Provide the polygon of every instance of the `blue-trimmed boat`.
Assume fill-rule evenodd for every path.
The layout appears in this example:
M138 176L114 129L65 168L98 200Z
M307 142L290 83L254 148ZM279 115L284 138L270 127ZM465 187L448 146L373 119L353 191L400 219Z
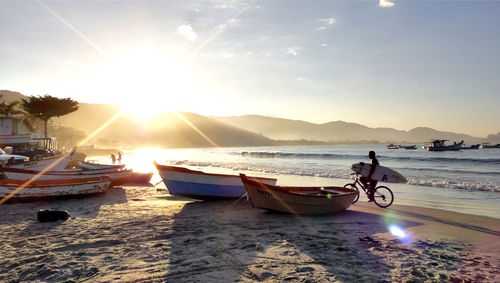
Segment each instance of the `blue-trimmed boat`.
M227 198L239 198L245 195L246 191L239 175L212 174L176 166L163 165L153 162L159 173L170 194L180 196L203 200ZM247 177L250 179L272 185L276 185L277 179L257 177Z

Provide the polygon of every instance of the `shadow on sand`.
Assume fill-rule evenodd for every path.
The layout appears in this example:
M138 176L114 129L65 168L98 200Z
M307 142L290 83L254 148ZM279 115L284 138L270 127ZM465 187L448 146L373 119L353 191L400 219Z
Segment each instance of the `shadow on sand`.
M256 209L252 209L246 201L242 200L237 203L233 201L219 201L186 203L180 212L174 215L173 227L170 236L171 243L170 262L166 278L169 282L207 280L221 280L227 282L254 280L299 281L307 280L318 281L330 281L337 280L351 282L371 279L373 273L377 272L377 278L385 278L390 269L384 261L369 249L378 243L373 238L375 233L388 232L385 223L397 223L401 227L406 228L420 224L414 222L397 220L385 217L383 222L380 215L349 210L332 215L314 216L299 216ZM364 232L360 233L360 224Z

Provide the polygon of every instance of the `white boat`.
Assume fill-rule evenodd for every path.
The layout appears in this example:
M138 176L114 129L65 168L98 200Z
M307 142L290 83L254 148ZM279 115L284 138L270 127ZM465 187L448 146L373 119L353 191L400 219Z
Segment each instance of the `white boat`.
M40 160L24 162L20 163L9 163L4 166L7 168L13 168L43 171L41 170L54 171L61 171L65 169L71 160L77 148L75 148L68 154L61 155L45 158Z
M75 162L77 166L84 170L104 169L121 169L125 168L125 165L123 164L115 165L105 164L101 164L83 161L77 161Z
M31 182L27 182L23 180L0 180L0 203L5 201L11 198L16 199L69 196L94 194L99 193L104 193L111 185L111 178L102 176L100 177L90 177L82 179L70 179L42 180L38 180Z
M226 198L237 198L242 197L246 193L242 182L240 176L236 175L214 174L189 169L181 167L165 165L161 165L154 162L155 165L170 194L205 200L207 199ZM255 177L249 177L247 178L270 184L275 184L278 179Z
M443 151L460 150L462 145L464 141L462 140L461 142L452 144L453 145L445 145L445 142L449 140L435 139L437 140L431 140L431 141L427 147L424 148L428 150L429 151Z
M3 173L7 179L12 180L38 180L69 179L82 179L92 177L99 177L106 176L112 179L112 186L122 185L126 183L132 175L132 170L101 169L89 170L76 170L54 171L49 171L45 172L30 170L11 168L4 168Z

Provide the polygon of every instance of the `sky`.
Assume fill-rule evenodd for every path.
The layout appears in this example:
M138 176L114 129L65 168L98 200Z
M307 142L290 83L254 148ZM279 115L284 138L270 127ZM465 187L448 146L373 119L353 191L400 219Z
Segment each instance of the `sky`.
M59 97L70 97L81 102L119 104L133 111L150 115L169 110L189 111L203 115L224 116L253 114L323 123L340 120L362 124L371 127L387 127L406 130L421 126L484 137L500 131L500 1L218 1L0 1L0 89L20 92L26 95L51 95Z

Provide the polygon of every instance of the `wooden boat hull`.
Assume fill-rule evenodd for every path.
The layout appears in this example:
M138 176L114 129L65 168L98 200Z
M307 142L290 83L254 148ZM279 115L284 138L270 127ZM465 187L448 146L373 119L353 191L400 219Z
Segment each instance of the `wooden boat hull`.
M13 168L31 170L36 170L40 171L44 170L53 171L57 171L64 170L72 159L75 152L76 148L68 154L49 157L41 160L31 161L26 162L9 164L5 165L6 168Z
M48 171L43 173L42 175L40 171L18 169L10 168L5 168L3 172L7 179L16 180L28 180L32 179L36 176L36 180L48 180L59 179L63 180L68 179L83 179L93 177L100 177L105 176L110 177L112 181L111 186L124 185L129 179L132 174L132 170L115 170L107 169L85 170L52 171Z
M15 199L51 197L71 196L80 195L84 195L100 193L104 193L107 189L111 187L111 179L108 177L88 177L83 179L47 180L39 180L31 182L22 188L26 181L22 180L0 180L0 198L8 197Z
M83 170L87 170L104 169L113 169L115 170L124 169L126 165L122 164L117 165L103 164L94 163L82 161L77 161L76 164L79 167Z
M210 199L229 198L241 198L246 192L240 177L236 175L212 174L175 166L160 165L155 162L155 165L170 194L204 200ZM272 184L276 183L276 179L267 178L249 177L249 178Z
M247 179L245 175L241 174L242 181L251 200L253 206L265 209L301 215L327 214L342 211L348 208L352 203L357 194L357 191L341 187L286 187L270 185Z
M128 180L127 179L127 184L149 184L150 181L153 175L153 172L148 173L136 172L132 172L132 174Z

